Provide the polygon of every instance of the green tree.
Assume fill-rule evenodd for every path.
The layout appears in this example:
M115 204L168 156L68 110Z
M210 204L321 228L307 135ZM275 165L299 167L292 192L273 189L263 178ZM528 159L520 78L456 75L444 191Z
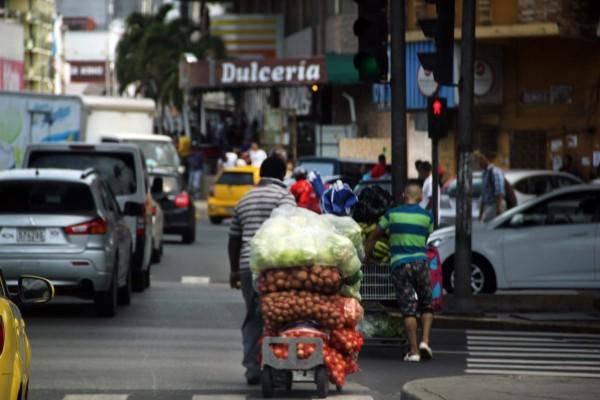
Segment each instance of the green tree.
M154 99L160 110L160 116L165 107L173 105L182 111L183 99L183 93L179 86L179 61L184 53L192 53L199 59L210 57L218 59L224 57L225 51L224 44L220 38L208 35L203 35L201 27L185 16L168 21L167 16L173 5L165 5L154 15L147 15L137 12L132 14L127 18L125 31L117 46L116 72L119 83L119 92L123 93L129 85L133 84L136 89L136 93Z

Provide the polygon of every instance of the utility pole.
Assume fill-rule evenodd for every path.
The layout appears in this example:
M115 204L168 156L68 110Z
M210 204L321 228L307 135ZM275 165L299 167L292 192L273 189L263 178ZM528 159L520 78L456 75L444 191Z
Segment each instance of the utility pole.
M471 296L470 280L471 254L472 210L472 141L473 119L474 85L475 18L476 8L475 0L463 0L461 49L460 100L458 118L458 133L459 137L458 144L459 157L458 164L458 185L455 245L456 250L455 263L455 293L457 298L464 300ZM467 302L463 301L459 306L464 310L467 306Z
M396 204L402 203L402 194L406 185L407 173L407 162L406 158L407 150L406 127L406 78L405 74L406 64L405 29L405 0L393 0L389 2L391 10L391 97L392 155L392 182L393 194Z

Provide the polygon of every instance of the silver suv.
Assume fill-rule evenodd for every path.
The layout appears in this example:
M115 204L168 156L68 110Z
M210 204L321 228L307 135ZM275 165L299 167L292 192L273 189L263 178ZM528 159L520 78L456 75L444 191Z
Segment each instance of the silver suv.
M136 204L138 208L137 214L128 215L125 219L130 229L132 245L132 286L134 291L142 291L150 285L150 268L152 244L152 200L149 188L145 161L141 150L136 145L124 144L52 143L38 143L28 145L23 160L23 168L50 168L83 170L87 168L94 168L107 183L115 195L119 205L123 208L128 201Z
M38 275L49 279L55 287L57 294L72 295L84 298L93 298L99 315L111 317L115 315L117 303L126 305L130 303L131 293L131 235L123 215L137 213L137 206L133 203L126 203L122 213L110 188L93 170L18 169L0 172L0 264L10 287L16 287L18 279L23 274Z

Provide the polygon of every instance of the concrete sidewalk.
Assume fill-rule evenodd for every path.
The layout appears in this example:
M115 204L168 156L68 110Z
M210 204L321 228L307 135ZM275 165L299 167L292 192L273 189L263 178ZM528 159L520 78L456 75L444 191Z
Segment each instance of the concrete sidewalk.
M414 380L404 385L401 395L401 400L506 400L524 399L581 400L597 400L600 395L600 380L575 378L523 376L464 375L451 377Z

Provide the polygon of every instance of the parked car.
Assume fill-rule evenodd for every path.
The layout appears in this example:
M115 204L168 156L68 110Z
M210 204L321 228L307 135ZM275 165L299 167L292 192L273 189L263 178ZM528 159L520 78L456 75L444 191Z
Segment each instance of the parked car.
M131 234L133 251L132 258L132 286L134 291L142 291L150 285L150 269L152 245L152 232L151 197L148 184L146 167L142 152L139 147L127 144L116 144L102 143L98 144L76 143L40 143L27 146L22 165L26 168L53 168L82 170L88 168L94 168L107 183L115 195L120 207L124 209L126 203L131 202L137 205L137 215L126 215L125 218Z
M115 316L117 303L129 304L131 296L131 236L124 217L108 185L91 169L84 171L48 169L27 169L0 172L0 262L9 285L15 285L18 278L22 273L42 276L52 281L59 294L65 294L94 299L98 314L105 316ZM129 201L124 207L125 213L137 214L139 206Z
M600 270L598 260L600 256L600 185L576 185L563 188L530 200L502 214L486 224L473 224L471 287L475 293L493 292L497 289L600 289ZM452 291L454 286L455 227L448 227L436 231L429 237L429 243L438 248L442 263L446 290Z
M0 341L1 345L0 358L0 398L8 400L23 400L28 398L31 375L30 369L31 355L31 347L27 335L25 322L18 308L12 300L16 301L22 304L38 304L50 301L54 294L54 288L48 280L33 276L22 276L18 279L17 292L16 296L11 296L0 268Z
M504 172L506 180L510 183L514 190L518 205L526 201L549 192L556 189L567 186L581 184L582 180L568 173L545 170L509 170ZM456 217L456 208L457 182L455 178L448 184L442 194L440 201L440 220L442 226L453 225ZM472 215L475 219L479 217L479 210L482 187L482 172L478 171L473 174L473 179L472 188L473 192L472 199Z
M212 224L220 224L225 218L229 218L233 216L235 207L244 194L253 188L260 181L259 169L251 166L246 166L242 167L237 167L226 169L217 176L215 183L210 192L208 203L208 216Z
M112 133L101 135L101 141L105 143L123 143L136 145L142 150L148 170L158 169L170 172L183 172L183 167L180 159L171 137L165 135L151 134L123 133Z
M176 173L155 170L150 174L152 195L164 214L164 224L162 229L165 234L176 234L181 235L184 243L194 243L196 234L196 212L194 203L190 195L186 192L180 175Z
M354 192L358 197L362 191L366 188L370 186L375 186L375 185L380 187L390 194L392 194L392 183L390 179L380 179L376 180L364 180L359 182L354 189Z

